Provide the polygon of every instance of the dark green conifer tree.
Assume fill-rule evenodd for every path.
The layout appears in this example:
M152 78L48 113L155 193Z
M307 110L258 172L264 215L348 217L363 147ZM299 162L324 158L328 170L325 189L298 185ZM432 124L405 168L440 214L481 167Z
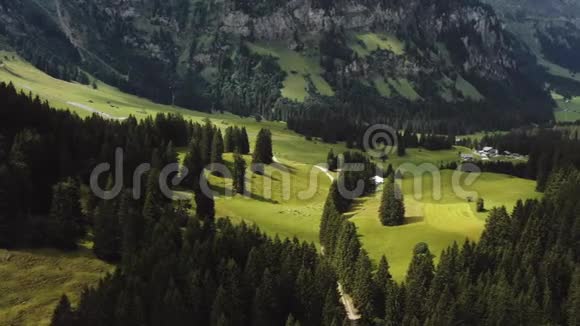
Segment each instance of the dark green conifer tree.
M385 179L381 203L379 210L379 217L382 224L386 226L396 226L404 224L405 214L405 208L402 193L392 177Z
M272 142L272 138L270 130L266 129L261 129L257 137L253 155L253 163L258 164L271 164L273 161Z
M183 163L183 167L187 169L187 174L183 180L182 184L189 189L193 190L199 187L199 181L200 175L204 168L203 163L201 157L201 151L198 143L192 141L188 147L188 151L184 159Z
M477 202L476 207L477 212L485 212L485 208L484 199L482 198L478 198Z
M406 141L404 136L403 138L403 134L398 134L397 147L397 155L400 157L406 156Z
M214 137L214 128L209 119L206 119L202 128L202 132L200 146L200 157L204 167L211 163L212 145Z
M214 134L212 143L211 158L211 163L214 164L223 164L223 160L224 146L221 130L218 129Z
M78 184L72 179L68 179L59 183L53 187L53 195L51 208L49 217L50 219L50 241L57 247L65 249L75 249L77 246L77 241L83 233L82 219L82 215L80 203L80 190Z
M169 141L166 146L165 149L162 160L163 160L163 167L165 167L165 165L176 163L178 162L178 156L177 151L176 151L172 141Z
M239 139L239 148L240 154L245 155L249 154L250 152L250 147L249 138L245 127L242 127L240 132Z
M404 324L410 324L418 322L421 324L425 321L427 310L425 305L434 274L433 256L430 251L427 243L420 243L415 246L411 263L408 270L405 282L406 286L405 311Z
M394 177L394 170L392 164L389 164L387 169L385 173L384 172L384 177L387 178Z
M227 127L223 136L224 148L224 153L234 152L236 149L236 136L234 132L235 129L232 127Z
M191 319L189 321L188 308L186 304L186 300L172 278L170 279L169 284L160 303L161 307L160 321L156 324L160 324L180 326L186 326L191 325Z
M331 255L333 248L334 242L332 238L333 234L331 228L334 223L336 219L336 215L339 214L334 206L333 201L327 198L321 219L320 229L319 234L319 238L320 242L324 249L325 254Z
M220 129L214 131L214 135L212 143L211 158L210 157L211 163L210 167L212 174L219 176L221 175L220 170L218 165L223 164L223 140L222 135Z
M230 320L226 316L226 312L229 308L228 306L229 302L228 301L228 295L225 289L220 286L217 291L215 298L213 302L211 313L211 325L233 325Z
M356 262L358 258L361 247L356 230L356 226L351 221L343 221L341 226L336 244L336 248L333 256L338 275L346 291L353 291L354 282L356 275Z
M211 192L205 193L200 189L195 192L196 214L197 218L205 222L210 222L214 220L215 214L215 205L213 195ZM201 179L200 183L203 182L203 183L207 182L204 175L201 175Z
M402 325L403 317L405 314L405 305L406 289L403 283L400 288L394 281L388 282L387 289L385 296L385 310L384 325L389 326L397 326Z
M580 264L577 264L574 271L568 292L567 312L568 322L569 325L580 325Z
M233 189L235 193L240 194L244 194L246 190L245 188L246 162L240 154L236 153L234 155L234 160L233 183Z
M52 317L51 326L71 326L75 325L75 321L70 302L66 295L62 295L62 296L56 308Z
M483 232L481 237L480 244L482 248L490 249L499 248L508 244L512 238L511 218L504 207L492 209L486 222L486 227Z
M328 170L332 171L336 171L338 168L338 157L335 155L333 150L331 149L328 154L327 158Z
M131 258L135 256L142 240L143 240L144 230L144 222L143 218L131 197L131 193L127 191L124 192L120 202L118 215L121 228L121 251L123 260L126 264Z
M145 223L146 232L149 236L154 226L154 223L159 220L162 214L162 210L165 205L166 199L161 192L159 185L159 170L153 168L148 174L147 184L146 189L145 201L143 207L143 216Z
M389 270L389 265L386 257L383 255L379 263L378 268L373 277L373 281L375 290L375 302L377 303L376 308L376 313L379 318L385 318L385 308L386 296L388 291L388 287L392 281L392 276Z
M118 261L121 255L121 239L119 222L114 200L103 200L98 206L94 215L94 243L93 250L96 256L107 261Z
M252 311L253 320L252 324L256 326L269 326L279 324L276 317L279 309L279 305L275 291L276 289L274 277L267 268L262 278L262 280L255 292Z
M361 250L355 264L355 274L352 295L362 315L371 316L375 316L376 314L374 302L374 289L372 279L372 264L365 250Z
M338 326L340 321L344 320L344 309L336 304L340 301L337 290L333 288L327 292L324 300L323 313L321 320L321 326L331 326L335 325Z

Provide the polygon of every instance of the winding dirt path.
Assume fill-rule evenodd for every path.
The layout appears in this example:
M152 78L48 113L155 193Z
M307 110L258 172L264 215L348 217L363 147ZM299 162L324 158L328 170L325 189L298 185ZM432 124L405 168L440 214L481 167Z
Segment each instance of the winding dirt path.
M338 290L340 297L340 301L344 307L348 320L353 321L361 320L362 316L356 307L352 298L349 294L345 293L343 288L340 282L337 282ZM324 248L325 247L321 246L321 253L324 257Z
M362 316L356 307L355 308L354 302L351 296L345 293L340 283L338 283L338 290L340 295L341 301L344 307L347 314L347 318L351 321L361 320Z
M341 302L344 307L347 317L350 321L354 321L361 320L362 316L356 307L354 301L350 295L344 292L344 290L339 281L337 284ZM318 165L314 165L314 167L322 171L327 175L331 182L334 182L335 178L326 167L322 164ZM272 159L275 164L281 164L280 160L274 155ZM321 251L322 255L324 255L324 249L322 246Z
M319 165L315 165L315 167L325 173L329 178L332 183L335 179L335 178L329 171L326 167Z
M104 118L114 120L124 120L128 118L124 117L118 117L110 116L112 115L97 110L89 106L75 102L70 102L70 101L66 103L68 104L78 108L85 110L89 112L98 114L99 115Z

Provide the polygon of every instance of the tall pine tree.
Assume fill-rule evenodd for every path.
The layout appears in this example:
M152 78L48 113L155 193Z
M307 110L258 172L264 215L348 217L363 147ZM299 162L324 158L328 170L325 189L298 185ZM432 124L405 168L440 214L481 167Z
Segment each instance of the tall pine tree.
M221 130L218 129L214 134L212 142L211 157L211 163L214 164L223 164L223 160L224 146Z
M404 224L405 214L405 207L402 193L391 175L385 180L381 201L381 205L379 209L379 217L382 224L386 226L396 226Z
M208 222L213 222L215 215L215 205L212 191L203 191L202 189L198 189L195 193L196 213L197 218L203 221ZM206 183L207 181L203 174L199 177L201 178L200 183Z
M53 186L53 196L50 214L50 240L56 246L63 249L75 249L77 246L77 241L83 233L82 219L82 215L80 203L80 192L78 184L72 178Z
M404 323L410 325L417 322L421 324L425 321L426 315L426 303L429 291L434 274L433 256L430 251L428 245L424 243L420 243L415 246L411 263L408 270L405 282L406 288L405 309L406 307Z
M75 325L75 321L73 315L70 302L67 296L63 295L60 300L56 308L52 317L51 326L71 326Z
M245 180L246 168L246 163L243 157L238 153L234 153L234 160L233 183L233 189L235 193L240 194L244 194L246 190L245 186L246 184Z
M239 142L239 148L240 154L245 155L249 154L250 152L250 147L249 138L245 127L242 127L240 132L239 139L238 144Z
M257 137L253 155L253 163L260 164L270 164L273 162L272 141L272 137L271 133L269 129L261 129Z
M201 152L200 147L198 143L192 140L189 146L185 157L183 161L183 167L187 169L187 174L183 180L181 184L189 189L193 190L199 187L199 181L200 175L204 168L201 156Z

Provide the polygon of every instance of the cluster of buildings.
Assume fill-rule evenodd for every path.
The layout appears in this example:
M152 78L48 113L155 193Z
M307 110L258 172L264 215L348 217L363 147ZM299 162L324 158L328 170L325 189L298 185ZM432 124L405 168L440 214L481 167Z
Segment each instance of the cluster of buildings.
M484 147L480 150L474 150L473 154L461 154L461 160L464 162L470 162L475 161L479 159L483 161L487 161L491 159L497 158L514 159L516 160L525 159L525 157L519 154L506 151L500 152L499 150L492 147Z
M488 160L491 158L496 158L500 154L498 149L496 149L492 147L484 147L482 150L476 152L481 158L483 160Z

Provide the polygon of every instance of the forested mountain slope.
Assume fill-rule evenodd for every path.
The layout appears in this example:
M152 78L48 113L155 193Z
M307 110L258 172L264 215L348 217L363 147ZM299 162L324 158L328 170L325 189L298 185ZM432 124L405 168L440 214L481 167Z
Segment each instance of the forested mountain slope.
M502 24L491 8L476 1L417 1L381 0L352 1L300 0L295 1L199 0L144 1L92 0L26 0L17 2L2 0L0 4L0 29L14 48L35 65L60 78L87 82L78 68L125 90L162 102L200 109L223 109L246 115L261 114L269 118L284 119L302 109L316 112L314 118L322 119L321 111L331 111L361 122L377 119L436 119L455 118L470 126L489 127L468 117L476 110L486 112L509 125L551 119L551 100L538 84L530 82L521 72L520 59L515 55L516 43L502 28Z
M65 295L55 310L51 325L289 325L330 325L348 324L339 301L337 280L350 292L362 316L356 325L577 325L580 293L579 256L580 225L578 155L578 138L555 131L526 135L507 134L488 141L504 148L531 149L528 167L546 175L536 175L538 184L545 192L545 198L517 203L510 215L505 208L492 209L479 243L453 244L443 252L436 267L432 250L425 242L416 245L404 284L394 281L386 257L375 268L361 244L356 227L339 209L346 202L335 195L336 182L331 188L324 210L320 236L325 249L321 256L314 245L264 236L257 228L214 218L215 209L213 197L201 196L200 189L195 188L195 217L189 215L184 207L163 197L158 188L160 166L179 160L173 146L183 146L192 138L191 152L207 158L208 139L219 139L220 131L208 121L204 126L192 123L177 115L162 115L141 121L132 118L119 122L94 116L84 120L67 112L54 110L37 99L18 93L12 85L0 84L3 102L0 125L4 137L0 145L0 194L2 214L0 218L0 239L38 241L71 248L85 232L94 231L94 253L102 258L120 261L115 273L82 293L80 303L73 308ZM109 159L115 143L128 148L127 165L133 165L150 155L153 168L148 174L144 200L131 200L131 192L125 192L114 201L88 199L81 212L79 191L91 162ZM46 186L58 177L74 176L56 184L51 195ZM47 170L60 171L60 176L42 173ZM19 198L34 198L38 200L24 201Z
M580 69L580 65L577 54L580 49L580 2L571 0L561 1L544 1L528 0L524 1L504 0L485 0L492 5L506 24L506 29L512 33L525 44L529 53L537 57L539 62L547 74L544 76L551 89L567 97L580 96L580 81L575 75Z

